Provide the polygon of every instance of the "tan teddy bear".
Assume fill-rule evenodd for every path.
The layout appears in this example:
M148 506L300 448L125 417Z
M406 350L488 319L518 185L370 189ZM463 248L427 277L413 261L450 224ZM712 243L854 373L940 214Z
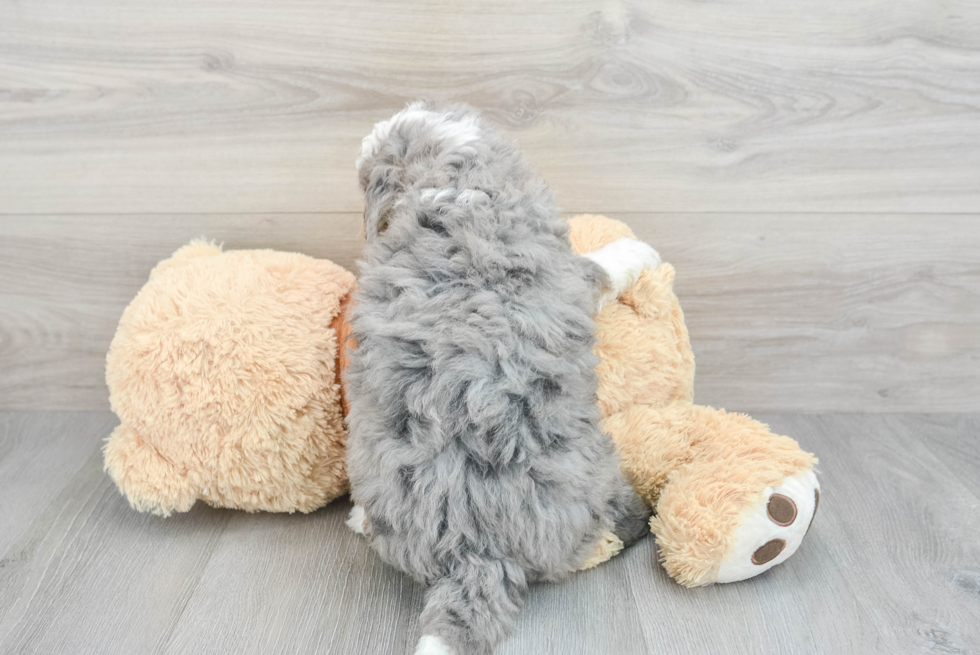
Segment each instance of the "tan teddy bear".
M606 304L597 317L598 401L605 428L620 448L624 468L637 491L657 511L651 522L664 566L670 575L686 587L741 580L758 574L786 560L796 551L809 527L819 502L819 486L813 468L817 459L788 437L772 434L765 425L746 416L693 404L694 360L679 303L672 290L675 270L667 263L644 272L636 284L615 301ZM599 216L580 216L570 220L572 246L579 254L594 251L621 237L636 237L624 223Z
M312 511L347 491L341 378L345 349L337 347L350 331L342 317L356 280L352 274L328 261L273 251L227 251L196 241L159 264L123 315L106 361L111 405L122 422L106 442L105 468L136 509L163 514L188 510L198 498L212 505L254 511ZM775 435L748 417L692 404L694 362L680 306L672 290L674 270L668 263L647 271L619 299L607 303L597 317L598 400L605 427L621 450L624 468L636 489L657 511L651 522L666 570L682 584L690 586L748 578L784 561L798 548L816 509L820 491L812 468L816 461L790 438ZM591 252L621 237L634 237L626 225L603 217L583 216L571 220L571 241L578 253ZM614 535L606 535L586 569L616 554L623 546Z

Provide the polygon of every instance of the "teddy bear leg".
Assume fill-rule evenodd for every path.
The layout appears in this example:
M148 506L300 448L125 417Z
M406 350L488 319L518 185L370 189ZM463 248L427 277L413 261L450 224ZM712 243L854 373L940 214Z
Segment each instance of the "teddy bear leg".
M149 511L166 517L174 511L181 512L189 510L198 498L194 486L187 478L183 471L179 471L150 444L140 437L135 430L125 425L120 425L111 434L105 446L105 469L133 507L139 511Z
M812 522L819 500L819 483L813 470L816 458L800 449L795 440L771 433L765 425L746 416L703 407L691 406L687 408L672 408L675 426L680 416L688 415L693 436L691 458L671 473L659 497L656 516L651 520L651 529L656 535L661 559L668 573L684 586L696 586L718 582L733 582L755 576L788 559L799 547Z

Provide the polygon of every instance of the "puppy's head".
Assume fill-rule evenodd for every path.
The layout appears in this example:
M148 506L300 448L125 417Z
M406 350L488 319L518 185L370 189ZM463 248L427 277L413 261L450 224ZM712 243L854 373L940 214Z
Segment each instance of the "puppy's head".
M477 111L462 105L440 108L421 102L411 104L388 120L375 125L372 133L363 139L360 153L355 162L361 187L365 194L365 235L369 243L384 234L398 214L399 202L409 190L427 188L440 188L451 185L465 158L474 156L484 126Z

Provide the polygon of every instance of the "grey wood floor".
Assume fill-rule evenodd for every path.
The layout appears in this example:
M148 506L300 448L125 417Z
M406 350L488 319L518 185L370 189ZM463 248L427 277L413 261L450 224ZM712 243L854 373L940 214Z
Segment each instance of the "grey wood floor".
M423 588L381 563L364 542L342 525L350 505L344 498L311 515L249 514L197 506L189 513L164 519L133 512L102 471L100 446L116 420L107 412L0 412L0 652L7 654L278 653L408 653L416 638ZM976 446L980 417L969 415L761 415L776 431L793 435L822 458L821 508L806 542L787 563L751 581L692 590L677 587L653 561L655 545L650 537L608 564L559 584L533 587L515 635L498 651L502 654L595 655L757 653L980 653L980 453Z

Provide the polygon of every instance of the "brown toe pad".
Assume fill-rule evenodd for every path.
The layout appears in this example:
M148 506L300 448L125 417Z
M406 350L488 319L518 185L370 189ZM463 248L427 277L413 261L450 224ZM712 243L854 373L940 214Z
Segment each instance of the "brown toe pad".
M796 505L793 500L786 496L781 494L773 494L770 498L767 508L767 512L770 519L776 524L782 526L790 526L795 520L798 513Z
M762 565L767 563L774 559L784 550L786 543L784 539L774 539L769 541L755 551L752 557L753 564Z

